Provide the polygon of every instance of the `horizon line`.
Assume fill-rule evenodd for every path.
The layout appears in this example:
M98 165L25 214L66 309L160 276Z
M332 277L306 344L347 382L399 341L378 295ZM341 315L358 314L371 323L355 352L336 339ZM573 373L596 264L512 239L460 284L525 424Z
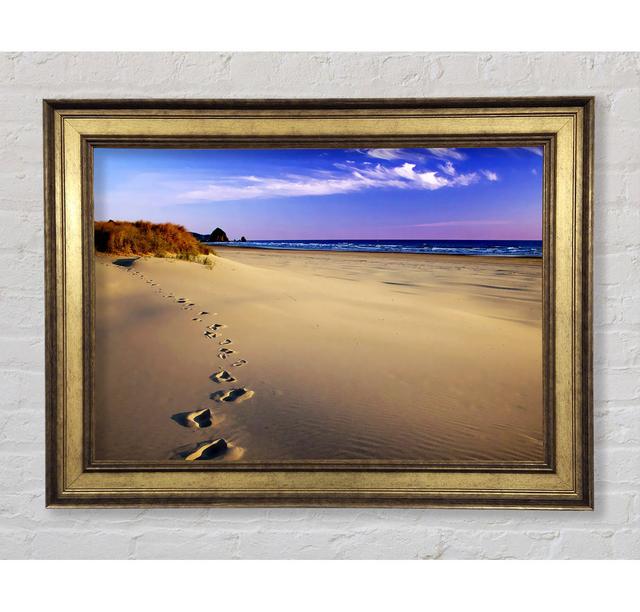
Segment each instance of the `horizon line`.
M357 241L361 241L365 240L376 241L419 241L430 240L445 241L449 240L454 241L465 241L469 242L492 241L515 242L543 242L543 239L521 238L429 238L395 238L388 237L384 238L294 238L266 238L246 239L247 242L266 241ZM241 241L239 239L229 239L229 242ZM202 235L206 235L199 232L194 232Z

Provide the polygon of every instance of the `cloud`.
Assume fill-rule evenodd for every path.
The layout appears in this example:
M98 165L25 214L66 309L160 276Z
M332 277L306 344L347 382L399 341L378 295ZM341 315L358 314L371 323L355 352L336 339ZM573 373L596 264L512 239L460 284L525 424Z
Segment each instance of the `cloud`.
M450 176L454 176L458 173L457 172L451 161L447 160L444 164L440 164L438 167L442 170L441 171Z
M182 201L206 200L211 201L227 201L275 197L317 196L344 193L363 189L363 181L356 177L336 178L320 178L290 176L282 179L265 177L243 177L247 184L226 184L222 182L207 183L199 188L187 191L178 197Z
M409 148L410 149L400 148L373 148L371 149L358 149L356 151L370 158L386 161L400 161L421 163L426 161L428 157L421 149Z
M179 201L183 202L206 201L210 202L282 197L321 196L358 192L370 189L404 189L433 191L444 188L464 187L477 183L483 176L490 181L497 180L497 175L490 171L474 172L458 174L450 161L440 166L441 172L434 170L419 170L415 163L405 162L399 165L388 166L381 163L374 165L357 165L350 163L336 163L333 170L315 171L308 175L294 174L280 175L276 177L251 175L223 177L208 181L200 181L180 190Z
M521 147L521 149L532 153L541 157L543 157L543 147L539 146L537 147Z
M480 175L476 172L470 172L472 173L462 174L457 176L451 181L453 185L460 186L468 186L477 183L480 179Z
M489 170L481 170L482 173L488 181L493 182L494 182L499 180L498 174L494 172Z
M405 162L404 164L391 168L378 164L374 168L366 167L354 171L354 175L366 182L371 186L382 187L391 187L434 190L445 187L467 186L478 182L481 178L478 172L463 173L448 177L439 175L437 171L416 171L416 164ZM353 167L343 164L335 164L335 168L353 171Z
M403 150L396 148L383 148L379 149L367 149L363 151L367 156L378 159L389 160L399 159L403 157Z
M412 148L408 149L398 148L374 148L370 149L358 149L357 151L366 155L372 158L389 161L394 160L402 160L412 162L423 162L430 158L434 158L440 160L452 160L462 161L467 159L467 155L461 151L455 148L434 148L418 149ZM424 150L424 153L419 152Z
M393 171L398 175L413 182L416 182L428 190L434 190L448 186L450 182L447 178L439 176L437 172L433 171L419 172L415 171L415 164L405 163L400 167L394 168Z
M466 159L467 157L464 153L454 148L427 148L426 150L433 156L439 159L446 159L448 158L461 161Z

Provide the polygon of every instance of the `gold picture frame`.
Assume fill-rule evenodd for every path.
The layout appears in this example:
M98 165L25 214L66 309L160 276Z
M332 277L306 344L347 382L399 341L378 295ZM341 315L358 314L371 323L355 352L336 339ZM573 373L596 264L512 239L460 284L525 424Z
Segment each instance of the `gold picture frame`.
M593 97L560 98L341 100L56 100L44 102L44 176L46 249L47 507L238 506L359 506L593 509L592 386L592 233ZM538 463L481 465L428 464L417 462L318 462L271 464L102 464L92 460L91 444L94 317L92 151L95 146L178 147L410 147L482 146L542 146L544 150L544 235L543 294L545 461Z

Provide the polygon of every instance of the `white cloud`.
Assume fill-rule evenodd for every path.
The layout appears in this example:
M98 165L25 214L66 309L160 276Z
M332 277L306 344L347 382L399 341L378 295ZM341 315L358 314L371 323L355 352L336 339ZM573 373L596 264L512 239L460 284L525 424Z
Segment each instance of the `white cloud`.
M362 151L370 157L378 159L389 160L399 159L403 157L403 150L396 148L383 148L379 149L369 149Z
M525 150L541 157L543 157L543 148L540 146L536 147L521 147L521 149Z
M406 163L401 166L393 169L395 173L404 178L411 180L416 180L416 174L414 170L415 164Z
M225 201L274 197L287 197L327 195L357 191L363 187L362 181L356 177L336 178L325 178L295 177L291 176L283 179L271 178L246 177L249 184L229 185L222 183L208 183L197 189L191 190L182 194L179 199L183 201L205 200L210 201Z
M427 148L426 150L433 156L439 159L446 159L448 158L458 160L463 160L467 158L465 154L458 150L454 148Z
M444 164L440 164L438 167L442 170L441 171L450 176L454 176L458 173L450 160L447 160Z
M385 189L391 188L432 191L444 188L465 187L478 182L482 176L479 172L458 174L450 162L442 165L443 174L432 170L416 171L416 164L407 162L391 167L385 166L380 163L374 165L334 164L335 171L315 171L310 175L296 175L292 174L275 177L267 176L261 177L253 175L229 177L223 177L208 181L200 181L181 191L178 200L183 202L204 201L226 201L281 197L320 196L356 192L374 188ZM489 180L497 180L497 175L488 171L483 171L483 175Z
M393 160L400 160L412 162L425 162L429 157L441 160L454 160L461 161L467 159L467 155L458 149L454 148L432 148L420 149L410 148L406 149L400 148L374 148L370 149L363 149L357 150L369 157L388 161ZM424 153L419 152L424 150Z
M405 163L400 167L394 168L393 172L402 177L411 181L417 182L428 190L435 190L449 185L449 181L447 178L438 176L437 172L432 171L422 172L415 172L415 164Z
M494 172L489 170L481 170L482 173L488 181L493 182L494 182L499 180L498 174Z
M532 168L531 171L533 175L537 176L538 172L536 168Z
M476 171L471 173L463 174L457 176L451 181L454 185L465 186L471 185L476 183L480 180L480 176Z

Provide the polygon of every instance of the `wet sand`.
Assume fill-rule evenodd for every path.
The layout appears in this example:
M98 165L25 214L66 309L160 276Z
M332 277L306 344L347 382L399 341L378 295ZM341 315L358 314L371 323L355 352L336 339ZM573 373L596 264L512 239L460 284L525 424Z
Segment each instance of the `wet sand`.
M125 258L96 256L96 314L95 459L102 460L160 460L262 461L358 459L449 461L542 461L542 260L483 257L283 251L220 247L214 268L168 259L143 258L128 267L112 263Z

